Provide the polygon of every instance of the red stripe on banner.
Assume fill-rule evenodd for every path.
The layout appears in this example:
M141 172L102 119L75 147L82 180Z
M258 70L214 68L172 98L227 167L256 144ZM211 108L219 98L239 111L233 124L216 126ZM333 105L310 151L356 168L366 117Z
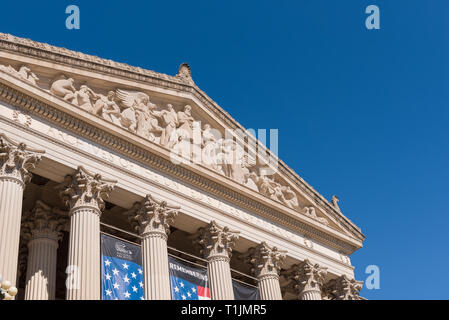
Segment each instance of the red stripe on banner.
M209 288L205 288L200 286L197 286L198 294L199 296L206 297L210 298L211 297L210 294L210 290Z

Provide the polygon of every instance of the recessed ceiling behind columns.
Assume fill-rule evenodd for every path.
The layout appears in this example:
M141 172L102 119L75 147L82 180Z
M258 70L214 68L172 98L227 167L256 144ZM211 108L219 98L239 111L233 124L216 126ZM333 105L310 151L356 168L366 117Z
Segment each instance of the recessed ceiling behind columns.
M51 180L50 184L54 191L54 194L57 195L56 186L64 181L65 175L71 175L75 173L75 169L74 169L43 156L42 159L33 171L36 174L47 179ZM106 201L120 207L124 211L130 209L135 202L142 201L143 197L132 193L119 187L115 187ZM173 226L181 230L192 234L196 232L199 228L207 225L207 222L202 221L183 213L181 206L180 214L175 220ZM258 244L244 238L244 235L241 235L235 249L240 252L245 252L251 247ZM116 209L108 214L122 214Z

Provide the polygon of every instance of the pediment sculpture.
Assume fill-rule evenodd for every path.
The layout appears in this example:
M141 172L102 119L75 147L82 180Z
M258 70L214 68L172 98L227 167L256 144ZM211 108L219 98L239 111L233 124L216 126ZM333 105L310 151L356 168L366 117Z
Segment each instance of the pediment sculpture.
M200 159L199 163L204 166L254 190L265 196L290 208L310 217L323 224L328 224L327 219L317 216L313 207L302 207L299 202L297 194L291 187L267 174L257 174L257 167L249 164L247 153L243 147L232 138L222 138L220 131L207 123L200 127L201 123L192 115L192 106L186 105L177 111L172 104L167 104L164 108L151 102L149 95L143 92L118 89L111 91L104 95L95 91L85 84L80 85L78 90L75 86L75 80L69 76L62 74L52 80L49 92L53 95L65 101L154 143L158 144L170 150L172 154L190 159ZM13 67L0 66L0 70L11 74L37 86L38 77L26 66L21 67L17 72ZM191 79L190 68L186 65L181 65L178 76L187 79ZM334 198L332 203L337 207Z

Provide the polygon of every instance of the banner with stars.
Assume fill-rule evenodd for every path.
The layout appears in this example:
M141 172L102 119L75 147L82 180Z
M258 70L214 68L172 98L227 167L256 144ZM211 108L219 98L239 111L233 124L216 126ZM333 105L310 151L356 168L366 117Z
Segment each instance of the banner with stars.
M169 266L172 300L210 300L210 292L207 272L206 268L197 267L170 256L169 257Z
M144 300L144 281L142 265L141 249L139 245L134 244L120 240L102 233L101 236L101 261L102 265L101 269L102 279L102 300Z

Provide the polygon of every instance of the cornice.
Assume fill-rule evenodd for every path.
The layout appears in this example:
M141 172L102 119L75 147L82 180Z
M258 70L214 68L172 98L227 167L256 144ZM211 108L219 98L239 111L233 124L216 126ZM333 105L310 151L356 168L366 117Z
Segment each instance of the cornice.
M38 42L28 39L16 37L12 35L0 33L0 49L6 51L27 56L31 56L56 63L105 74L109 74L151 84L159 87L191 93L195 97L210 111L217 115L232 129L239 129L245 132L245 129L237 122L205 93L192 82L178 76L172 76L136 67L106 59ZM365 238L360 229L349 219L331 205L328 201L281 160L275 157L279 162L279 171L288 178L301 190L311 198L314 202L339 223L349 229L362 242ZM250 134L249 139L254 139Z
M4 101L11 105L21 109L30 114L36 116L65 129L115 151L130 158L138 161L178 179L238 205L272 221L283 225L308 237L348 254L360 248L355 245L336 238L312 225L307 224L292 217L277 211L270 207L258 201L248 197L215 181L209 179L180 165L175 165L170 161L136 145L134 141L126 140L65 112L57 109L35 98L29 96L22 92L12 88L0 82L0 100ZM32 129L23 126L28 130Z

